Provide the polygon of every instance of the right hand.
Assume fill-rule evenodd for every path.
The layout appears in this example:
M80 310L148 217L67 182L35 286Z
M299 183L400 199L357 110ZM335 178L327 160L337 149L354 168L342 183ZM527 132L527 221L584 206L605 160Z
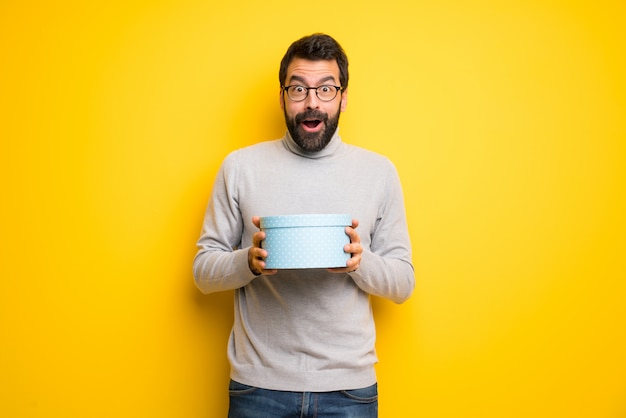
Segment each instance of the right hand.
M251 272L256 275L271 275L277 273L277 269L265 269L265 257L267 257L267 251L261 247L261 243L265 238L265 232L259 230L252 236L252 245L249 249L248 254L248 261ZM260 217L254 216L252 219L253 224L258 228L260 228Z

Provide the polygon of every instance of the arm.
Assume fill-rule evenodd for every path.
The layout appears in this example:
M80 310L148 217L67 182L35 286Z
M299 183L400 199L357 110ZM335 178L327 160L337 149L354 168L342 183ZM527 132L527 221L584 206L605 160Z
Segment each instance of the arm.
M386 298L398 303L403 302L410 297L415 285L415 279L412 261L411 246L406 219L403 194L399 179L394 168L388 177L384 199L374 229L370 231L371 241L369 248L362 249L360 241L354 230L351 235L348 227L347 233L351 238L351 250L360 248L360 252L354 255L348 263L348 272L357 285L363 290L370 294ZM356 268L350 268L352 262L356 263Z
M208 293L241 288L258 276L253 271L257 272L262 270L259 258L263 256L259 251L265 251L260 249L260 242L263 238L261 231L257 231L252 237L252 244L244 248L240 248L251 241L245 239L245 227L238 203L237 178L237 163L232 156L228 156L218 173L204 219L201 235L197 244L198 250L193 263L193 270L196 286L204 293Z

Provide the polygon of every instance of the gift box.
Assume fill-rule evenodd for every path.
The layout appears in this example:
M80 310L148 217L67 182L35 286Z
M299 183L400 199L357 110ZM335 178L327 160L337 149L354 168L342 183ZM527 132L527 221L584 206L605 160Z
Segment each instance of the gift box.
M350 226L352 222L351 216L344 214L300 214L294 215L260 217L260 228L266 233L266 237L261 244L262 248L267 249L268 255L265 260L267 269L295 269L345 267L347 260L352 256L348 253L344 252L343 247L351 242L345 231L346 226Z

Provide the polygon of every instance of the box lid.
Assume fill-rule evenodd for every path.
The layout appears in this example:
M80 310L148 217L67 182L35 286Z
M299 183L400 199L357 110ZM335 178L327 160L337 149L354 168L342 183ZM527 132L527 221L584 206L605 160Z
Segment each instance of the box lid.
M352 223L352 219L350 215L346 214L298 214L296 215L270 216L260 218L260 225L261 229L292 227L316 227L339 226L350 226Z

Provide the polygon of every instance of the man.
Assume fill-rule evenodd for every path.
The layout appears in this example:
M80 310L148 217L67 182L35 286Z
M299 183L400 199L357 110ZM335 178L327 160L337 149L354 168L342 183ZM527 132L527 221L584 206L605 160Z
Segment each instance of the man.
M232 152L224 161L216 179L198 244L199 250L194 261L194 274L197 287L205 293L234 289L235 319L227 350L231 370L229 418L315 417L376 417L378 408L376 374L375 331L369 295L385 297L399 304L409 297L414 287L414 275L401 186L394 165L385 157L342 142L337 130L340 113L347 108L348 60L341 46L330 35L314 34L294 42L286 52L279 69L280 99L288 131L282 139L261 143ZM266 250L260 247L265 233L259 230L259 216L345 212L353 217L352 225L345 230L351 241L343 250L351 255L345 267L324 269L272 270L265 269Z

